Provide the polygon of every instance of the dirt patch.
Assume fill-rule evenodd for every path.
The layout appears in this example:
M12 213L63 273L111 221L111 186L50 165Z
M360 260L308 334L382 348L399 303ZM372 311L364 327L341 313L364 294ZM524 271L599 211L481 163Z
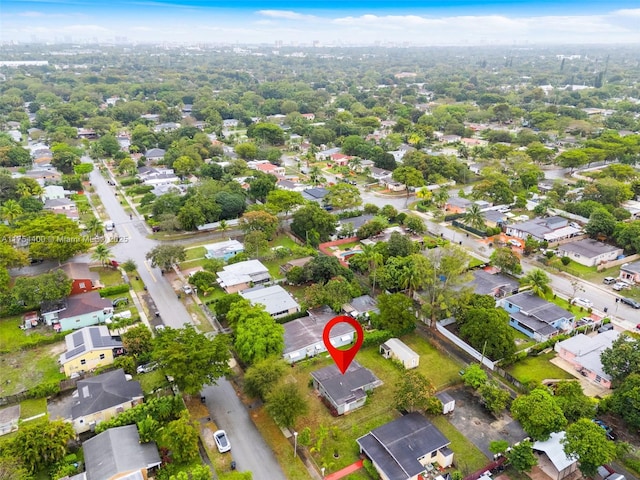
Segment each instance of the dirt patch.
M51 346L50 350L49 350L52 355L56 355L57 356L65 352L66 348L66 344L63 342L59 343L57 343Z

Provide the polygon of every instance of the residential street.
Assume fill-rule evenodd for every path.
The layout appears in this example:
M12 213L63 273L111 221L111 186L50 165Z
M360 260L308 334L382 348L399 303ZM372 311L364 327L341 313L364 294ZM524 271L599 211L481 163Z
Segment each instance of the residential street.
M237 463L237 468L241 471L248 470L252 471L254 480L287 480L272 452L265 442L253 423L246 408L241 402L231 384L225 378L218 379L218 385L206 387L203 392L206 397L206 402L212 417L219 429L225 429L232 447L233 458ZM293 448L291 452L293 458Z

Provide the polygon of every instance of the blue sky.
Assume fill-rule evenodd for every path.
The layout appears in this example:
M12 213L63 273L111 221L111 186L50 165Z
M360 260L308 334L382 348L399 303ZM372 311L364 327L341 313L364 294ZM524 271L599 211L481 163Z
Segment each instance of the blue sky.
M383 1L379 0L307 1L273 0L269 3L252 0L113 0L102 2L83 0L0 0L0 41L51 41L69 39L73 41L112 41L116 36L142 42L272 43L278 41L293 45L317 43L326 45L385 44L411 43L417 45L460 45L582 43L640 43L640 2L627 0L614 1L590 0L407 0Z

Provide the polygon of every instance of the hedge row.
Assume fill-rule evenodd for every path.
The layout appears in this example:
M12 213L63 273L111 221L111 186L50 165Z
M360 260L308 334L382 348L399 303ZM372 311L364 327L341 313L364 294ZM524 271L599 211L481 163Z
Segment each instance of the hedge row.
M117 294L125 293L129 292L130 288L129 284L123 284L102 288L99 292L101 297L105 297Z

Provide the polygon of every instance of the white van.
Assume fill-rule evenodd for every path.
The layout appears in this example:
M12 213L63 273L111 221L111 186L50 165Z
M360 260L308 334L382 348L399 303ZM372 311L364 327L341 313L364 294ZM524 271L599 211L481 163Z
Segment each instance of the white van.
M109 220L104 223L105 229L107 231L113 231L115 227L115 226L114 222Z

